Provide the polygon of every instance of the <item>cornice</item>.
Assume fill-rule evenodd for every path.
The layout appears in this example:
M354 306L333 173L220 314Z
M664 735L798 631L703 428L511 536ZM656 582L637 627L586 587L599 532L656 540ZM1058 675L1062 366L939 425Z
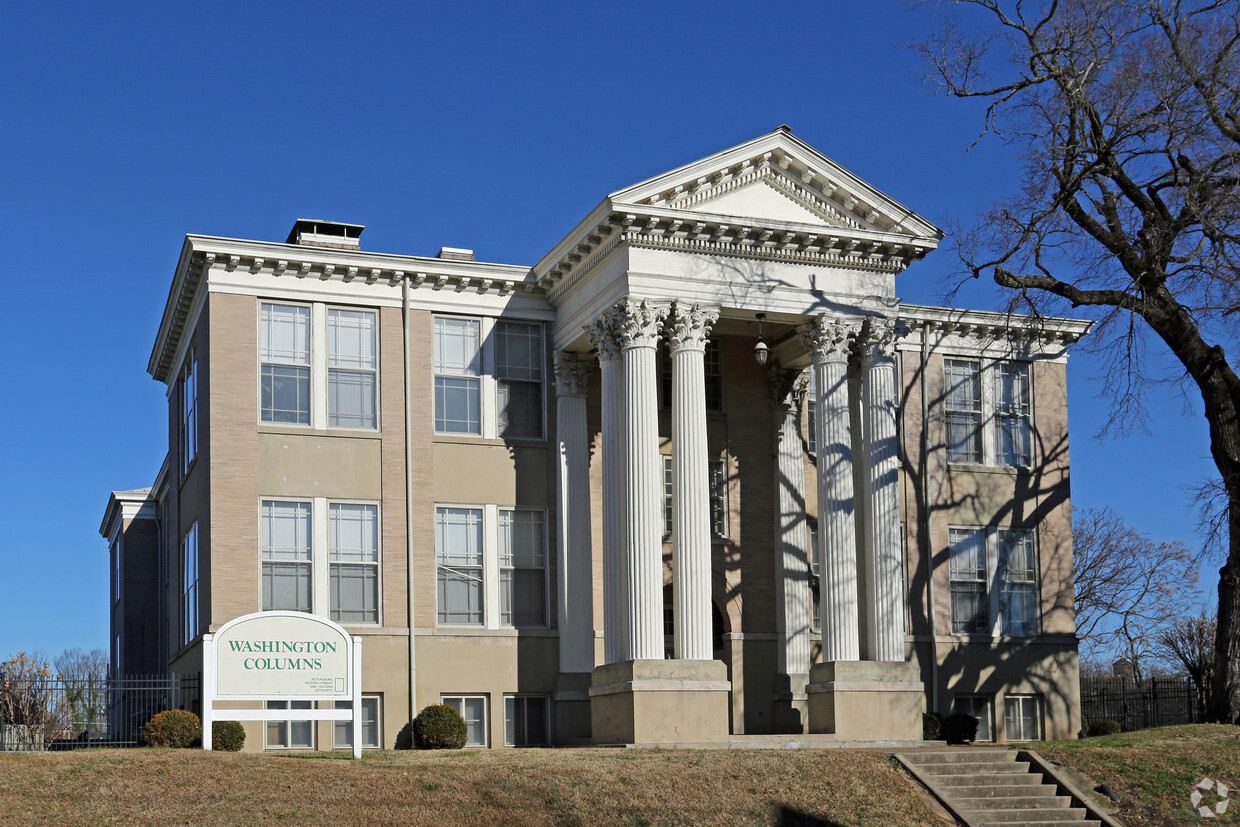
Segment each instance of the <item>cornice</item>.
M997 339L1067 345L1074 344L1091 330L1094 322L1062 317L1056 317L915 305L901 303L898 317L914 330L926 335L953 335L961 338L980 341L992 341ZM902 347L910 347L906 339Z
M542 294L542 289L531 277L529 268L524 266L398 255L246 240L189 235L186 239L155 344L148 365L148 371L157 381L168 382L179 343L204 274L215 267L227 272L295 279L365 283L371 285L399 286L407 278L412 289L448 290L505 296L518 292Z

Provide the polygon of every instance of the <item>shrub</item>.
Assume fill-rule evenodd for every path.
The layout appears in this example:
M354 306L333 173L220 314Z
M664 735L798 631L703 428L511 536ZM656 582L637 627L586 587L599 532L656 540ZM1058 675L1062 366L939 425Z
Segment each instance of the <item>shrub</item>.
M941 716L936 713L923 713L923 740L931 741L940 739L942 721Z
M960 713L948 715L942 718L941 733L942 737L949 744L958 744L971 743L975 740L978 727L978 719L971 715Z
M201 722L197 714L184 710L167 710L157 714L148 721L144 728L144 739L147 746L179 748L189 748L201 745Z
M459 713L452 707L441 704L426 706L412 722L412 734L418 749L459 749L465 746L468 735L467 725Z
M1094 737L1117 734L1122 732L1122 727L1117 721L1106 719L1102 719L1089 722L1089 727L1088 732L1090 737Z
M401 728L396 737L394 744L394 749L399 750L410 750L414 748L413 727L413 720L410 720Z
M215 721L212 726L212 750L236 752L242 749L245 739L245 731L243 725L237 721Z
M1081 717L1081 728L1078 734L1078 738L1086 738L1089 734L1089 720L1087 716L1083 715Z

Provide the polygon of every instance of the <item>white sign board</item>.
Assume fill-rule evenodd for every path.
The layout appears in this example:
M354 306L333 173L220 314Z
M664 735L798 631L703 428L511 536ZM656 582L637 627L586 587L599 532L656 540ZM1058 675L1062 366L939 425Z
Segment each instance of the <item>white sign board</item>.
M354 758L361 758L361 638L350 637L344 629L329 619L301 612L269 611L242 616L222 625L216 633L204 635L203 703L203 749L212 750L211 735L213 720L314 720L351 721ZM351 701L349 709L326 708L269 710L261 709L214 709L215 701L264 700Z

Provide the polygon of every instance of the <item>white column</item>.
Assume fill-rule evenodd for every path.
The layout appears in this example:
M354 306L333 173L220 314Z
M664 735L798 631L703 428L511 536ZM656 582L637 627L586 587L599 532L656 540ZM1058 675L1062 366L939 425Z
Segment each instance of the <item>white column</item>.
M809 586L810 554L817 554L817 550L810 550L805 497L805 451L800 429L800 414L809 378L809 371L789 371L777 371L772 383L775 400L777 455L775 489L776 585L778 606L777 629L780 639L778 667L780 674L808 674L811 663L812 602Z
M868 649L871 660L905 662L904 606L905 582L899 533L898 475L898 447L896 421L894 342L905 332L892 319L870 319L859 342L862 350L862 382L861 399L868 527L865 536L868 619Z
M624 426L626 529L624 558L627 566L627 659L664 659L662 538L663 530L663 470L659 451L656 388L656 348L661 327L669 309L666 303L626 299L607 312L622 350L626 409Z
M669 317L668 336L672 362L673 539L674 650L676 659L713 660L711 599L712 584L709 472L707 448L704 367L705 345L711 328L719 316L719 310L675 301Z
M584 326L587 335L597 351L601 376L601 418L603 486L602 519L604 663L618 663L627 659L627 604L628 576L624 558L625 538L625 465L624 436L625 404L624 373L620 347L609 321L605 318Z
M556 477L558 521L557 568L557 611L559 639L560 669L562 673L590 672L594 666L594 645L592 615L592 569L588 435L586 417L586 391L592 364L574 354L558 351L553 355L557 398L557 473Z
M812 352L817 392L816 409L817 479L818 485L818 528L823 662L859 660L860 654L854 485L848 378L849 349L858 327L844 318L821 314L799 330L802 341Z

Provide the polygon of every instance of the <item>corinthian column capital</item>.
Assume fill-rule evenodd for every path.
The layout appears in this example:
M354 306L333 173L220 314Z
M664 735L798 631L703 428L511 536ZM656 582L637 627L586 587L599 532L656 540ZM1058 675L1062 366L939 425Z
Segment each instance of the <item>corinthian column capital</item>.
M867 360L893 357L895 345L898 340L909 334L910 328L900 320L888 318L869 318L865 323L862 329L855 339L858 355Z
M824 364L830 362L847 362L853 341L861 329L860 321L848 317L822 313L799 327L797 331L801 341L810 351L815 364Z
M671 304L667 332L670 350L673 354L682 350L693 350L704 351L709 334L720 313L719 308L705 307L697 303L677 302Z
M640 347L654 348L657 343L662 326L670 310L669 304L648 299L637 300L626 298L605 313L605 317L610 323L622 350Z
M587 337L596 350L600 363L617 361L621 360L621 348L612 325L605 313L602 318L581 326Z
M588 382L591 372L591 362L573 353L564 351L556 351L553 355L553 367L556 384L556 392L558 396L585 396L587 392Z

